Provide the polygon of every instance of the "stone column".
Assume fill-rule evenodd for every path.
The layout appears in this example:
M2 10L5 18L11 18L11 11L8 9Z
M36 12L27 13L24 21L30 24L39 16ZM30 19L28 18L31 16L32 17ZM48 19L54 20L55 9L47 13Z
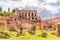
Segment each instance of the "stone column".
M19 14L22 16L22 13Z
M31 22L32 18L30 15L30 20Z
M25 18L25 11L23 14L24 20Z
M33 13L30 13L30 21L32 16L31 14Z
M41 29L43 29L43 23L41 23Z
M35 15L36 17L36 12Z
M34 18L35 22L36 20L36 15Z
M34 16L34 20L35 22L35 18Z
M28 20L30 20L30 12L28 15Z
M22 19L24 19L24 13L22 11Z
M7 29L7 24L5 20L5 29Z
M26 20L28 15L26 12Z
M27 15L27 21L29 19L28 16L28 12Z
M56 30L57 35L58 33L58 24L55 24Z
M34 13L34 20L38 20L36 18L36 13Z

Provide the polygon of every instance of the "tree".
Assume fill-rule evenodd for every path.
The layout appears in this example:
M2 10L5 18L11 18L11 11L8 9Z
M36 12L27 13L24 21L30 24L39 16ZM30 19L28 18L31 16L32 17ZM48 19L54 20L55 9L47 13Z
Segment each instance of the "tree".
M2 7L0 7L0 13L2 13Z
M0 11L2 11L2 8L0 6Z
M12 16L12 13L8 12L3 13L4 16Z
M4 16L4 14L0 13L0 16Z
M14 9L17 11L18 9L19 8Z
M18 10L18 8L14 8L12 11L13 13Z
M15 8L11 11L14 13L16 11Z
M10 8L8 8L8 12L10 12Z

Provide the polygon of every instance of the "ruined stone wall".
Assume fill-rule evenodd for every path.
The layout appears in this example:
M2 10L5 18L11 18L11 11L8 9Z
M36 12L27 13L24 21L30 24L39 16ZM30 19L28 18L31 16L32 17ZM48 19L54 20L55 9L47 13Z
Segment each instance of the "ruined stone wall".
M3 19L0 19L0 30L3 29L5 29L5 19L1 20Z
M47 28L49 31L49 26L51 26L52 30L57 30L58 29L56 25L60 23L60 18L52 18L54 19L45 20L46 23L42 22L45 24L42 25L47 24Z
M23 20L34 21L39 21L40 19L37 15L37 11L35 10L20 10L16 11L13 15L16 17L17 16L18 18L19 16L21 20L22 17Z

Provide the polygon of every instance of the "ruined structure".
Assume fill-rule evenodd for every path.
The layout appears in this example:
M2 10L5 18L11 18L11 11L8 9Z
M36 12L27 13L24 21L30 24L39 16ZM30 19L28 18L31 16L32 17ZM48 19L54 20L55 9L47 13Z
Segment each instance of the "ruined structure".
M1 16L0 17L0 30L3 30L11 28L15 28L16 30L17 25L16 21L15 21L9 17Z
M11 14L14 16L12 18L3 16L1 17L0 18L0 25L1 23L0 27L1 25L0 29L6 29L13 28L17 29L17 27L21 25L23 28L31 29L31 27L36 26L36 29L42 29L47 30L51 29L52 31L52 29L57 31L57 29L58 29L56 25L60 23L60 18L56 18L47 20L43 20L37 15L37 11L35 10L19 10Z
M37 11L35 10L20 10L16 11L13 15L15 16L13 17L16 17L21 20L22 19L23 20L32 21L39 22L41 20L39 16L37 15Z
M41 25L42 29L47 29L47 30L51 29L52 30L56 30L57 32L57 27L59 26L55 26L59 24L60 24L60 18L52 18L54 19L44 20L41 22L42 27Z

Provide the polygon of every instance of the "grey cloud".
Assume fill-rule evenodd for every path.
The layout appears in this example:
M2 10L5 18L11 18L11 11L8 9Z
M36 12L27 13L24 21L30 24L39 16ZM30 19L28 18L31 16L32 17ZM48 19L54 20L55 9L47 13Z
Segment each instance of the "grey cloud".
M56 16L56 17L60 17L59 13L58 14L52 14L52 12L47 10L43 8L42 8L40 6L44 4L42 4L43 3L45 2L45 0L38 0L40 5L41 4L40 6L37 7L34 7L34 6L25 5L25 7L22 6L20 5L19 7L23 9L27 9L27 10L33 9L33 10L38 10L38 14L42 19L49 19L49 18L52 18ZM11 7L15 7L18 3L15 3L15 2L22 1L22 0L10 0L10 1L13 1L14 3L10 3L10 5ZM49 5L53 5L53 6L60 6L60 1L57 1L57 3L49 3ZM4 1L5 2L9 1L9 0L0 0L0 1ZM46 5L46 2L45 5ZM7 4L7 3L6 4ZM23 4L22 4L23 5ZM3 5L4 6L4 5Z
M60 6L60 0L59 0L55 3L45 3L53 6Z
M56 16L49 11L45 9L40 9L40 10L39 14L42 19L47 20L45 19L50 19L55 17Z
M40 2L45 2L45 0L37 0Z
M17 1L15 2L19 1L23 1L21 0L10 0L13 1Z

